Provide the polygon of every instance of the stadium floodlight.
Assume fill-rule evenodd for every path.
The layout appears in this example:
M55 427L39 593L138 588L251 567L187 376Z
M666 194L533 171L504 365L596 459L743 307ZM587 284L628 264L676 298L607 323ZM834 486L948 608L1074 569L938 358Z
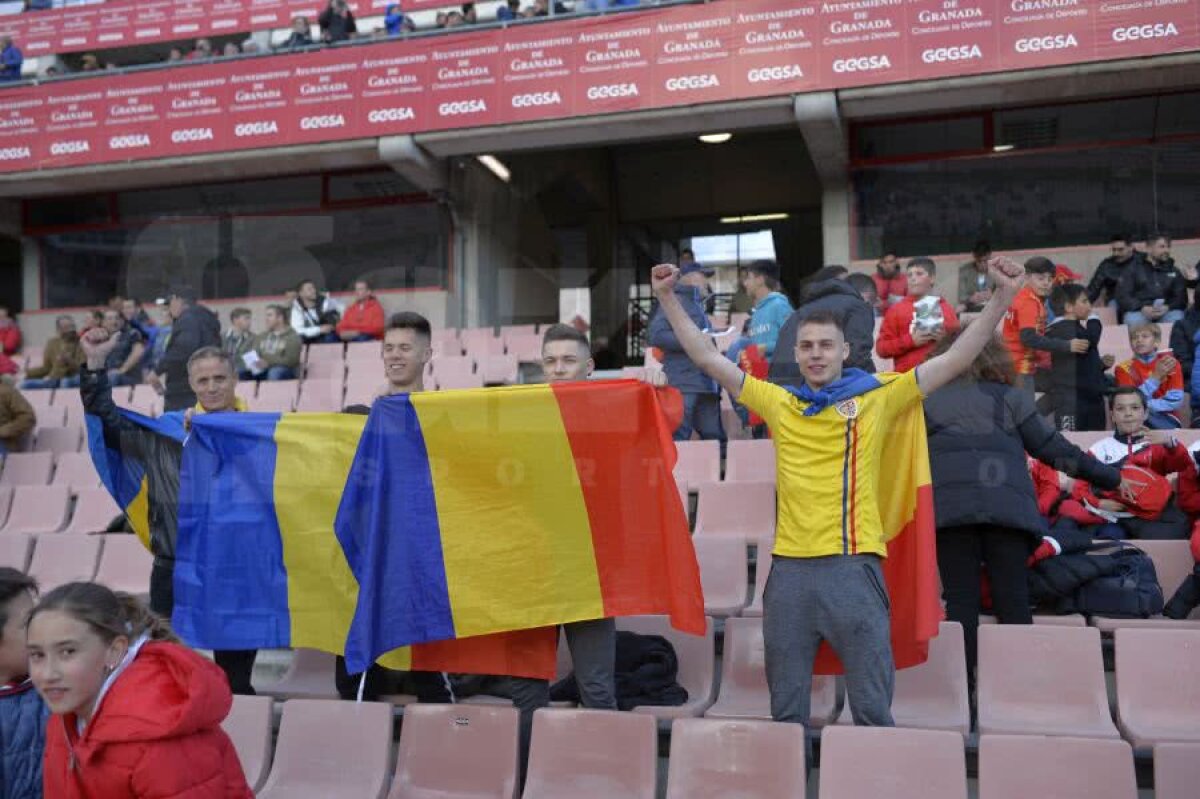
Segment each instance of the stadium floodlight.
M477 160L497 177L504 182L510 182L511 178L511 172L507 166L493 155L489 154L477 155Z
M709 144L719 144L727 142L732 139L733 134L728 132L720 132L718 133L713 133L700 135L698 138L701 142Z

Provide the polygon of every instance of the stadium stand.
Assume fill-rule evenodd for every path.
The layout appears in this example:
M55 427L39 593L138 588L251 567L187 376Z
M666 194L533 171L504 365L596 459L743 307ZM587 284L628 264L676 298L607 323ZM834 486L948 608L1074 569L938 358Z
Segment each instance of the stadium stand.
M45 592L65 583L82 580L91 580L95 575L103 542L102 536L69 536L50 534L37 536L28 570L29 574L37 579L41 590Z
M235 696L230 713L222 723L222 727L231 740L237 753L249 786L255 792L260 790L268 775L272 761L274 732L273 727L273 699L263 696Z
M642 635L663 637L673 646L679 663L677 681L687 692L687 702L677 706L640 706L633 708L633 712L652 715L659 719L669 719L688 716L702 716L713 703L715 672L715 653L714 625L712 619L708 619L705 636L698 636L682 633L671 627L669 618L665 616L638 616L617 618L617 628Z
M388 799L438 799L449 796L465 799L491 799L495 797L515 797L517 789L518 714L515 708L478 705L438 705L411 705L405 709L395 772ZM462 753L470 752L470 768L464 768Z
M807 780L804 759L804 731L802 726L738 720L678 719L672 724L666 799L719 799L730 796L751 796L760 799L787 799L804 795Z
M124 534L111 534L105 536L103 548L96 573L95 580L116 591L120 591L142 597L144 601L149 601L149 589L153 557L136 536Z
M1136 748L1149 748L1161 743L1200 743L1200 679L1200 630L1120 629L1114 634L1117 717L1122 736Z
M50 483L54 465L54 454L50 452L37 452L33 453L14 453L9 455L4 459L3 470L0 474L0 486L43 486Z
M682 441L677 443L676 447L678 459L674 471L674 480L689 491L698 491L702 484L719 482L721 474L721 456L719 442L715 440L706 441Z
M745 544L739 540L716 537L699 537L693 541L700 571L706 614L718 618L739 615L747 603L748 570Z
M773 483L710 483L702 486L698 493L697 514L695 530L695 536L717 535L737 538L745 542L754 542L773 539L774 533L776 508L775 487Z
M68 522L70 505L70 494L66 486L35 485L19 485L13 491L12 506L5 524L0 530L0 535L14 533L39 534L60 532Z
M946 731L872 727L838 727L828 728L822 733L820 799L855 799L868 796L886 796L892 799L960 799L966 795L966 765L961 736Z
M5 566L23 571L28 571L34 543L34 536L18 533L9 533L0 536L0 566Z
M776 466L774 444L770 439L760 440L731 441L728 445L725 482L751 482L774 483L776 479Z
M311 649L300 648L293 651L292 658L285 674L278 681L255 689L260 693L282 699L337 699L337 694L334 683L335 665L335 655Z
M1165 597L1168 601L1185 579L1191 574L1195 564L1186 540L1138 540L1134 544L1149 555L1154 564L1157 578ZM1200 630L1200 607L1186 620L1168 619L1158 616L1146 619L1093 617L1090 622L1104 633L1110 633L1123 628L1179 628Z
M522 799L558 799L569 796L575 799L609 799L618 795L630 799L653 799L656 795L656 747L657 727L653 717L644 714L591 710L552 709L535 711L529 765Z
M82 441L82 432L79 427L39 427L35 435L34 452L49 452L58 455L78 452Z
M100 486L100 479L89 452L67 453L59 456L51 485L65 485L74 490L84 488L92 488Z
M1053 796L1057 799L1127 799L1137 795L1132 748L1125 741L1089 738L1050 737L1033 734L1009 735L982 734L979 743L979 799L1010 799L1014 797Z

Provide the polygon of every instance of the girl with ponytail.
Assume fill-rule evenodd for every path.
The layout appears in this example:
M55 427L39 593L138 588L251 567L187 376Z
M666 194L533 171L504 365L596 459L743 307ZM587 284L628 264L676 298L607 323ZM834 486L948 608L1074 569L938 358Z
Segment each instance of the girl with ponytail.
M219 726L231 708L232 696L224 674L217 666L179 643L167 625L133 596L118 594L97 583L78 582L64 585L46 594L29 614L27 637L31 680L53 715L48 725L43 775L45 796L60 799L168 799L250 799L253 795L247 785L231 742Z

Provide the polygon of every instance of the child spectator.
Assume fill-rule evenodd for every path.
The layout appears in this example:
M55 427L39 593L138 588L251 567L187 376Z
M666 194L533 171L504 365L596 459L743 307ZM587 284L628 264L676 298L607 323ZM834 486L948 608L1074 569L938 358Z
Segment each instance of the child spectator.
M1089 345L1086 340L1074 339L1067 341L1046 338L1047 311L1045 302L1051 291L1056 270L1055 265L1045 257L1034 257L1025 262L1027 282L1016 297L1003 322L1003 336L1013 360L1018 384L1030 392L1034 391L1035 375L1040 368L1050 368L1048 353L1054 351L1084 353Z
M8 799L42 799L42 764L46 723L49 711L30 681L25 630L26 620L35 603L37 586L34 579L11 567L0 567L0 739L3 743L3 761L0 767L0 795Z
M251 330L252 320L252 313L249 308L239 307L232 310L230 314L231 328L222 336L222 349L230 356L237 371L239 379L245 380L252 379L244 359L245 355L253 349L256 336Z
M871 276L875 285L877 300L873 305L877 315L882 317L889 308L901 300L908 292L906 275L901 271L898 256L894 251L889 250L884 252L877 265L875 274Z
M405 17L398 3L388 4L385 10L384 24L386 32L389 36L394 36L402 34L404 30Z
M1106 419L1104 400L1106 385L1104 371L1111 362L1111 355L1107 366L1098 352L1102 326L1099 320L1091 314L1091 304L1084 287L1076 282L1054 288L1050 300L1052 309L1058 318L1046 328L1046 338L1063 341L1087 340L1088 346L1084 353L1054 351L1051 355L1050 384L1048 394L1058 430L1096 431L1105 429Z
M876 352L880 357L893 359L895 372L908 372L923 362L928 354L946 335L958 332L960 325L954 310L946 300L931 293L934 287L936 267L932 259L920 257L911 259L906 266L907 284L907 295L894 304L885 314L876 345Z
M962 315L960 320L965 323L979 313L990 297L995 284L988 274L987 265L992 256L991 244L982 240L976 243L972 251L972 260L960 266L958 276L958 312Z
M134 597L117 594L97 583L77 582L64 585L48 593L30 613L27 636L31 680L55 717L47 727L44 779L45 796L57 799L105 798L112 799L196 796L253 799L234 748L220 725L231 709L232 697L226 677L214 663L180 644L165 624Z
M374 297L370 284L365 279L358 279L354 285L354 302L348 306L343 316L334 329L341 340L347 342L381 340L384 332L384 310L379 301Z
M1169 351L1158 351L1161 344L1161 331L1158 323L1140 323L1129 327L1129 336L1134 357L1117 365L1114 371L1117 385L1137 387L1147 402L1149 413L1147 424L1151 429L1173 429L1181 427L1178 410L1182 404L1184 394L1182 372L1179 363Z
M11 315L8 307L0 305L0 375L10 375L15 374L19 371L16 363L12 357L21 349L22 339L20 329Z

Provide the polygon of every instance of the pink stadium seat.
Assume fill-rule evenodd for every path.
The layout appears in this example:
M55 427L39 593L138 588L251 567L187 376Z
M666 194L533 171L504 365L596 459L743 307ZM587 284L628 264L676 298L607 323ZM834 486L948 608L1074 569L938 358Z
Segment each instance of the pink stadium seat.
M968 688L962 627L958 622L944 622L940 624L939 635L931 641L928 661L918 666L897 671L892 709L898 727L953 731L965 737L970 733L970 714L968 700ZM838 721L842 725L853 724L848 697Z
M847 726L829 728L822 732L821 745L819 799L860 799L864 797L886 797L890 799L967 799L966 762L962 735L939 730Z
M432 344L435 357L457 357L462 355L463 351L459 336L459 331L455 328L447 328L433 331Z
M383 386L382 378L354 381L347 382L344 405L349 406L357 404L371 406Z
M159 396L152 386L141 384L132 387L129 391L130 392L129 401L133 403L142 404L149 404ZM121 389L114 389L114 398L123 391Z
M728 446L725 478L726 482L749 482L774 483L776 479L776 466L774 444L771 439L730 442Z
M102 536L80 536L42 535L37 537L28 573L36 578L43 594L67 582L92 580L95 574L103 541Z
M34 409L40 420L42 415L42 411L50 409L53 405L53 399L54 391L50 389L27 389L20 392L23 397L27 400ZM72 390L72 392L78 394L78 390Z
M259 799L327 799L334 796L359 799L384 799L388 783L392 729L392 706L384 703L293 699L284 703L274 760L268 779L258 795Z
M50 483L53 468L54 456L53 452L36 452L32 453L12 453L5 457L3 463L3 471L0 475L0 486L44 486Z
M1087 620L1082 614L1053 615L1035 613L1033 617L1033 623L1052 626L1087 627ZM998 624L997 617L983 613L980 617L980 624Z
M479 375L485 385L501 384L506 385L516 384L519 379L519 363L517 357L513 355L498 355L492 354L479 359Z
M1191 574L1195 564L1187 540L1139 540L1131 543L1147 553L1154 563L1157 578L1163 592L1164 600L1169 601L1184 580ZM1133 619L1093 617L1091 623L1102 632L1112 632L1118 629L1131 628L1200 629L1200 607L1192 612L1187 620L1175 620L1157 616L1146 619Z
M1154 749L1154 773L1155 799L1194 799L1197 787L1200 783L1200 744L1158 744Z
M980 733L1000 733L1108 738L1119 737L1109 711L1099 633L1097 629L1036 625L982 625L979 629L978 652L978 726Z
M1093 313L1100 321L1104 327L1117 326L1117 315L1116 310L1106 305L1098 305L1093 308Z
M648 715L595 710L544 709L536 711L534 717L531 750L523 799L613 799L654 799L656 795L657 726L654 718Z
M344 360L344 345L340 343L328 343L324 344L311 344L306 347L306 363L311 364L315 362L339 362Z
M720 482L720 443L715 440L676 441L678 457L674 470L675 481L690 491L698 491L702 484Z
M336 412L342 410L343 383L340 377L336 379L326 379L322 380L310 379L305 380L301 386L299 398L297 404L297 411L308 412Z
M388 799L515 799L517 790L518 714L515 708L498 706L416 704L405 709L395 773ZM470 753L469 767L464 767L463 753Z
M504 344L503 339L497 336L491 328L468 328L460 330L460 340L466 355L480 360L492 355L504 355Z
M98 487L101 483L100 478L95 469L90 453L86 452L61 454L58 458L52 485L65 485L72 489Z
M701 578L706 615L720 618L739 615L746 605L748 574L746 546L739 540L716 537L700 537L693 540Z
M1052 797L1056 799L1131 799L1138 796L1132 751L1128 743L1120 740L1103 740L1092 738L1050 737L1035 735L985 735L979 737L979 799L1014 799L1018 797Z
M85 413L82 404L76 405L71 404L65 408L66 414L64 422L64 426L78 428L85 431L83 435L83 448L86 448L86 428Z
M666 799L723 799L734 796L746 799L789 799L805 796L806 782L804 729L801 725L751 721L698 719L677 719L672 726Z
M482 387L482 376L475 373L475 360L471 357L439 357L432 360L433 374L439 388L446 389Z
M775 486L771 483L719 483L705 485L699 490L695 535L718 535L738 538L744 541L756 541L773 536L776 522L776 507Z
M256 689L258 693L273 696L280 699L304 698L309 699L338 699L334 681L335 667L335 655L311 649L299 648L293 651L292 661L284 675L277 682Z
M347 362L346 384L356 382L372 382L379 386L384 380L383 366L379 358L369 360L360 360Z
M520 325L507 325L501 326L500 331L501 337L507 341L511 336L531 335L535 335L539 334L539 324L522 324Z
M148 597L150 589L150 577L154 558L137 537L131 534L109 534L104 537L104 544L95 579L115 591L120 591L138 596Z
M33 449L37 452L48 452L56 454L76 453L79 451L82 439L82 430L77 427L42 427L37 430Z
M0 566L5 566L24 571L28 569L33 549L34 537L24 534L14 533L0 536Z
M658 718L675 718L691 716L701 716L713 704L715 660L714 626L711 619L707 619L707 630L704 636L692 635L673 629L667 616L648 615L617 618L617 629L644 635L661 636L672 644L678 659L678 671L677 682L687 690L688 700L681 706L640 706L634 708L634 712L652 715Z
M706 718L729 719L754 719L767 720L771 719L770 702L766 679L761 618L728 618L726 622L723 648L720 692L716 702L705 714ZM829 676L814 676L810 712L810 725L820 727L833 723L837 711L838 689L836 678Z
M1126 325L1117 325L1109 326L1102 327L1101 337L1098 350L1103 355L1112 354L1118 363L1132 358L1132 351L1128 336L1128 329ZM1168 345L1169 337L1163 337L1163 346Z
M12 505L6 523L0 530L0 535L17 532L32 534L55 533L63 529L67 522L70 496L66 486L26 486L17 486L13 492Z
M752 617L761 617L763 613L763 598L766 584L770 573L771 565L770 542L759 541L755 577L755 583L751 602L742 613L743 616Z
M1120 629L1115 632L1115 661L1118 721L1123 737L1138 749L1168 742L1200 744L1200 630Z
M540 363L542 359L542 336L535 334L515 334L504 337L507 353L521 362L527 362Z
M236 396L246 402L248 406L252 406L257 394L258 382L251 380L244 380L238 382L235 389Z
M270 697L234 695L231 710L221 725L233 744L236 751L248 784L252 791L260 790L267 777L271 762L273 737L273 701Z
M268 412L288 412L293 410L299 393L299 380L285 380L283 381L263 381L259 386L258 395L250 407L253 411Z
M10 512L13 496L14 488L10 486L0 486L0 528L6 520Z
M102 532L107 529L114 519L123 513L106 489L102 487L77 488L75 508L70 524L62 531L68 533L89 533Z
M364 342L352 342L347 344L346 353L346 359L347 363L360 362L374 363L377 367L381 359L382 347L381 341L366 341Z

